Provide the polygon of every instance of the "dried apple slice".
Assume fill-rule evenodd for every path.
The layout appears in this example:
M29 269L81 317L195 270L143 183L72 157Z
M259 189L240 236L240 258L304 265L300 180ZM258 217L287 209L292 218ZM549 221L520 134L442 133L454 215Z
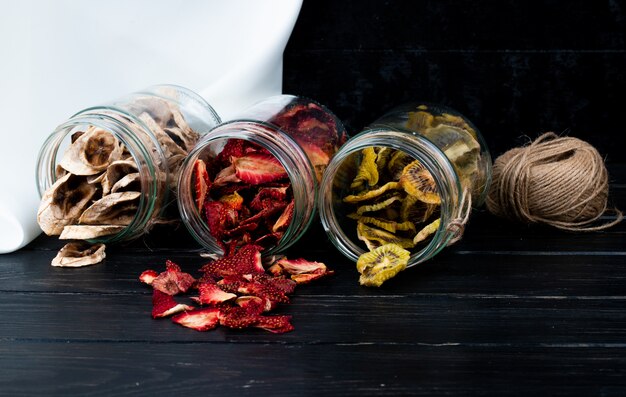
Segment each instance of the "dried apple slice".
M100 243L99 244L91 245L80 242L71 242L62 247L56 256L52 261L51 265L57 267L81 267L99 263L106 257L105 250L105 245Z

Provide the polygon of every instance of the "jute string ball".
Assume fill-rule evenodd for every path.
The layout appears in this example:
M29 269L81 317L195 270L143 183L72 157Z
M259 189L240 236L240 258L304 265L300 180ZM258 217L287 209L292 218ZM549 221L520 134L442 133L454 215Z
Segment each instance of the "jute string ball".
M486 202L488 210L498 216L527 223L544 223L567 231L594 231L608 228L620 222L624 216L618 209L612 209L616 218L600 225L596 221L607 212L608 188L608 175L603 159L595 148L585 141L571 137L560 137L550 132L542 135L527 146L510 150L496 159L493 168L493 181Z

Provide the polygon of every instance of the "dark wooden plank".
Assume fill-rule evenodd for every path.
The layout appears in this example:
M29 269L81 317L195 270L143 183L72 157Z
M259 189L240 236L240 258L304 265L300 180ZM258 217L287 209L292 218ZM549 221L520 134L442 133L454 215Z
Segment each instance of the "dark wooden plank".
M526 348L522 347L462 346L350 345L341 346L217 344L118 344L84 343L0 343L0 394L14 396L48 395L71 396L125 396L148 395L152 396L197 395L226 396L238 395L301 396L337 395L346 396L449 395L486 395L501 396L537 394L558 396L582 395L622 396L626 391L626 352L623 348L550 346Z

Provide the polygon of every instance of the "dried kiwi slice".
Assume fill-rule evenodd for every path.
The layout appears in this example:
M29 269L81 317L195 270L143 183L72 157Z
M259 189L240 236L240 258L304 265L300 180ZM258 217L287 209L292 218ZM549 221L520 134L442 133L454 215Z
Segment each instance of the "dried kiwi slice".
M411 231L416 234L416 228L414 223L409 221L401 222L395 222L395 221L378 217L363 216L353 213L348 215L349 218L354 219L363 223L370 224L385 230L392 233L396 233L398 231Z
M364 254L360 256L357 262L357 269L361 275L359 281L361 285L379 287L386 281L393 277L406 268L410 255L409 251L395 244L386 244L370 252Z
M391 181L380 187L372 190L366 191L356 195L351 195L344 197L343 201L347 203L354 203L363 201L375 198L380 196L387 191L400 188L400 183Z
M379 174L383 172L391 156L394 152L393 150L387 147L380 147L377 151L376 163Z
M431 204L440 204L441 200L437 192L437 187L431 174L417 159L406 166L403 170L400 179L400 183L406 192L410 195L418 198L420 201Z
M415 112L409 112L408 116L407 127L408 128L414 131L422 131L427 128L430 128L435 120L435 117L430 113L426 111L420 110Z
M365 205L358 207L356 213L360 215L366 212L373 212L381 210L387 208L395 202L401 200L401 196L393 196L389 198L378 203Z
M389 171L392 180L398 180L401 176L402 172L407 165L414 161L412 157L407 154L399 150L392 154L387 164L387 170Z
M357 220L357 235L360 240L364 241L369 250L373 250L385 244L395 244L403 248L411 248L415 246L411 239L397 236L384 230L369 226L363 222Z
M358 170L355 178L351 185L351 188L357 188L362 186L366 181L369 186L372 186L378 184L379 175L376 163L377 154L374 150L374 147L369 147L362 150L362 156L361 163Z
M416 244L423 241L428 237L436 232L440 225L441 218L437 218L437 219L426 226L417 233L413 240L413 243Z

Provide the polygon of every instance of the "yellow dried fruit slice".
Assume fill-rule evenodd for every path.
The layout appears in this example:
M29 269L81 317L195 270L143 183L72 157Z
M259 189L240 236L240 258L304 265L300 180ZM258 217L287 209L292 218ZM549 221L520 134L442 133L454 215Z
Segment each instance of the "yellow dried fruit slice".
M363 241L365 243L369 250L373 250L382 245L389 244L395 244L403 248L411 248L415 245L411 239L397 236L384 230L369 226L359 220L357 223L357 233L358 239Z
M359 216L366 212L371 212L378 211L387 207L388 207L395 202L402 199L398 196L393 196L378 203L365 205L358 207L356 212Z
M394 151L391 149L387 147L380 147L377 151L376 163L379 174L384 170L390 158Z
M398 231L411 231L416 232L416 229L414 223L409 221L401 222L397 222L390 220L377 217L363 216L358 215L353 213L347 216L351 218L359 221L363 223L370 224L385 230L392 233L396 233Z
M437 187L431 174L417 159L405 167L400 178L400 183L406 192L410 195L418 198L420 201L431 204L440 204L441 200L437 192Z
M402 202L400 209L400 219L403 221L411 221L417 223L422 223L427 221L439 206L438 204L429 204L422 202L415 196L408 195Z
M351 188L356 188L361 187L365 182L370 186L377 185L379 177L376 161L377 155L373 147L369 147L362 150L362 157L357 174L354 180L351 185Z
M408 251L395 244L386 244L370 252L364 254L360 256L357 262L357 269L361 274L359 281L361 285L368 286L379 287L386 281L393 277L406 268L410 255Z
M387 164L387 168L393 180L398 180L400 177L404 168L414 160L414 159L405 153L399 150L392 154Z
M376 189L366 191L356 195L351 195L344 197L343 201L347 203L354 203L363 201L375 198L380 196L384 193L390 190L398 189L402 186L397 182L389 182L384 185Z
M434 121L434 116L430 113L426 111L421 110L416 112L408 112L408 119L406 127L414 131L422 131L427 128L431 127Z
M468 132L476 139L477 137L476 131L471 127L463 117L447 113L443 113L435 117L432 123L432 127L436 127L442 124L456 127L464 129Z
M437 218L436 220L426 226L417 233L413 240L413 243L416 244L423 241L428 237L436 232L440 225L440 218Z

